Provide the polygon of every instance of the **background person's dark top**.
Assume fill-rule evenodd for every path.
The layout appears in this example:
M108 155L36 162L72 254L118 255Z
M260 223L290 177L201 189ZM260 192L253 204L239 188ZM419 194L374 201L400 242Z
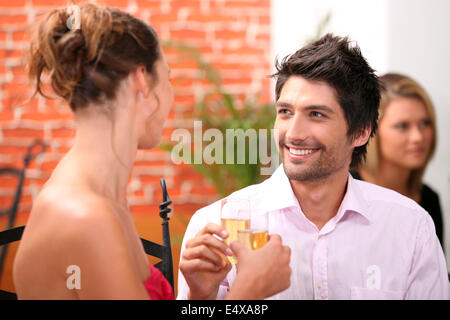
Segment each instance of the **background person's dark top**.
M435 225L437 235L442 247L444 251L443 234L443 224L442 213L440 205L439 198L438 194L425 184L423 183L421 193L421 199L419 205L423 208L429 213L432 218ZM363 180L360 175L359 172L351 170L350 173L353 177L359 180Z

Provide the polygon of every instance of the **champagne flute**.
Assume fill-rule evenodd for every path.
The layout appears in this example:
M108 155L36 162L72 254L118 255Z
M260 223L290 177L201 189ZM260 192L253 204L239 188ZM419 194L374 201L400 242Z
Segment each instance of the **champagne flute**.
M268 214L265 210L257 209L252 209L250 216L250 227L247 229L243 229L238 231L238 241L250 249L255 250L265 245L268 240Z
M241 230L248 229L250 226L250 204L249 200L241 199L223 199L221 202L221 225L226 229L230 236L223 241L229 246L231 242L238 239L238 231ZM233 264L237 263L237 258L233 255L228 257L229 261Z

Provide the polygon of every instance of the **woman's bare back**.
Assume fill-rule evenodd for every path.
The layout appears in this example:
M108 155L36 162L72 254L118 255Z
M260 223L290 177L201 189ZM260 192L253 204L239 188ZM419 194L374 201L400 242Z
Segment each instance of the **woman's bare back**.
M72 184L67 181L59 184L58 179L53 179L42 190L33 203L33 207L14 262L13 273L16 290L20 299L77 299L81 297L90 298L90 294L83 288L89 289L94 287L93 293L100 296L103 291L95 289L94 285L101 286L109 285L102 282L101 277L89 274L93 263L100 274L107 273L122 263L126 263L125 269L130 269L129 275L134 272L136 276L129 276L127 281L143 283L150 275L148 261L143 250L142 245L136 233L131 216L126 208L122 208L117 204L105 198L90 192L78 184ZM67 269L71 266L79 267L81 277L81 290L74 289L67 285L69 277L73 274L73 269ZM115 281L126 281L126 274L125 279L105 278ZM111 286L120 288L120 283ZM91 285L85 281L91 281Z

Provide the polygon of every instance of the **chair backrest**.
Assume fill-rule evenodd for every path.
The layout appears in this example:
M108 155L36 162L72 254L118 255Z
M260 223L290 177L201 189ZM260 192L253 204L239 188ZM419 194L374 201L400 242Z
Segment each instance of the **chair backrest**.
M146 254L162 259L154 266L159 269L174 289L173 276L173 260L171 248L169 227L167 221L171 219L166 215L172 210L168 207L172 202L168 195L164 179L161 177L161 185L163 192L163 201L160 205L160 215L163 220L162 225L163 241L163 245L141 238L141 239ZM20 240L26 226L20 226L0 232L0 246L6 245ZM17 299L16 293L0 290L0 300L13 300Z
M22 191L23 184L25 177L25 172L31 160L37 156L45 151L46 147L45 143L40 140L35 140L27 149L27 151L23 159L23 166L21 169L10 167L4 167L0 168L0 174L12 176L10 175L16 176L18 181L17 185L11 206L5 210L0 210L0 216L8 216L8 224L6 228L9 229L13 227L18 208L19 203ZM0 254L0 278L2 273L4 261L6 257L8 245L4 245L1 249ZM36 153L34 150L36 146L41 146Z
M22 226L10 229L0 232L0 246L6 245L20 240L22 236L25 227L23 226ZM2 290L0 290L0 300L13 300L17 299L17 297L15 293L9 292Z

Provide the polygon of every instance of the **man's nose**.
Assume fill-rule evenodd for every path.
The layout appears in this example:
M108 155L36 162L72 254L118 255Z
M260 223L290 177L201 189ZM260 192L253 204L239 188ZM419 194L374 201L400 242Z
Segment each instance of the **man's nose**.
M295 115L293 119L290 122L286 132L286 140L294 142L295 141L303 141L307 138L308 134L308 125L300 115Z

